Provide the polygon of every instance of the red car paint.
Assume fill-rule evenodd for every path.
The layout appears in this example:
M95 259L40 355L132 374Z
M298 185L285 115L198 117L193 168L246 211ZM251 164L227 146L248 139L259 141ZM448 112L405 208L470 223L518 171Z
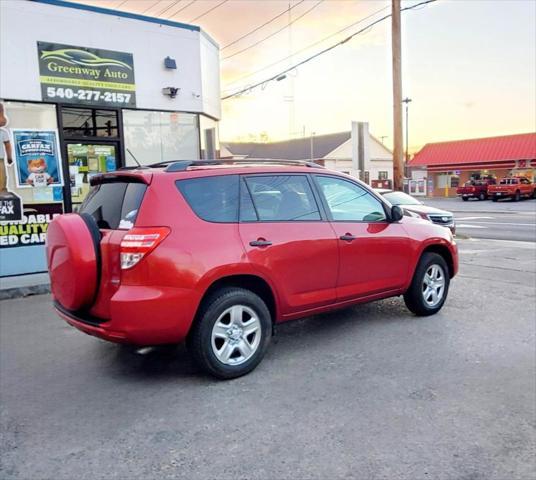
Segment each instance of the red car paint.
M249 176L263 174L328 175L356 182L389 207L384 201L367 187L345 175L323 169L300 166L200 166L173 173L160 168L120 171L102 176L93 182L135 181L147 186L133 228L121 229L100 228L98 286L93 296L78 285L87 281L91 292L91 262L78 262L78 271L61 269L56 251L67 251L73 260L85 254L76 248L92 249L87 234L77 232L65 233L65 225L81 225L74 214L62 215L49 226L47 250L55 307L59 315L70 324L86 333L114 342L147 345L174 343L185 339L205 295L214 286L238 278L245 282L261 282L272 299L273 322L277 323L346 306L403 294L409 287L417 264L424 251L433 250L446 258L451 278L458 272L457 247L449 230L423 220L404 216L399 222L347 222L323 220L298 222L243 222L215 223L203 220L195 213L176 186L178 180L227 175ZM124 241L125 235L143 239L144 232L157 237L163 226L166 233L132 268L122 269L120 255L126 244L133 245L132 240ZM271 246L250 246L250 242L270 239ZM69 293L71 281L83 292ZM338 238L348 234L355 236L354 242Z

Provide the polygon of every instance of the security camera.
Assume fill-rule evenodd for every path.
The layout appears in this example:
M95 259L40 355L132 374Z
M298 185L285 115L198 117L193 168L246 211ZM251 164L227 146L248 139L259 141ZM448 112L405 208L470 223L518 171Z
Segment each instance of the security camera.
M180 88L176 87L166 87L162 89L162 93L165 95L170 97L171 98L175 98L180 90Z

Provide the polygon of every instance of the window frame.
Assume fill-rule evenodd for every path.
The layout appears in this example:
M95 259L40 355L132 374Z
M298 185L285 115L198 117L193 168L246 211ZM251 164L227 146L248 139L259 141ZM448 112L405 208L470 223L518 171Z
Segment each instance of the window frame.
M328 216L324 209L324 206L315 185L309 174L296 172L275 172L271 173L265 173L255 174L253 173L241 174L239 211L239 223L268 223L316 223L328 221ZM247 182L247 178L273 177L276 176L295 176L304 177L310 189L320 217L319 219L280 220L260 220L258 212L255 203L251 194L250 188ZM255 220L242 220L241 209L242 203L241 201L242 189L245 189L244 195L246 195L253 206L257 219Z
M377 224L387 224L391 223L390 209L385 200L378 194L372 190L351 179L345 178L339 176L326 174L312 174L313 181L320 197L329 222L334 223L351 223L368 224L372 223ZM324 194L322 188L317 179L319 177L325 177L349 183L363 190L379 202L385 214L385 219L381 220L368 221L366 220L347 220L349 219L340 220L334 219Z

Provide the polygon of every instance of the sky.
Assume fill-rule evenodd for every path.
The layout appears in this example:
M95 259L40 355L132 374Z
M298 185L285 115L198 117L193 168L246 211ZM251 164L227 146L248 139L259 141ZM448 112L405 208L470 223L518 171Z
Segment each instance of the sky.
M430 142L520 133L536 131L536 0L439 0L432 4L402 13L402 41L403 95L412 99L409 108L409 146L411 152ZM228 141L277 140L349 130L352 120L368 121L371 133L392 147L392 97L390 20L386 20L331 51L304 65L290 71L283 80L270 82L239 96L223 101L219 139ZM199 25L220 44L222 97L261 82L356 31L389 12L390 0L208 0L77 0L83 3L145 14ZM233 44L228 45L277 15L279 18ZM369 19L338 34L334 33L370 15ZM402 0L402 7L414 5L418 0Z

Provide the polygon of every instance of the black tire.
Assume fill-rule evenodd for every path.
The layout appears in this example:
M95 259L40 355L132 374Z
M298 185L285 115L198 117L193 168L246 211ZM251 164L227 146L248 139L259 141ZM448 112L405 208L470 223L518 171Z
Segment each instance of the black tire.
M497 202L498 200L498 198L494 196L493 195L492 200L493 202Z
M483 192L482 191L479 195L478 199L481 201L487 200L486 199L486 194Z
M514 197L513 196L513 201L517 202L520 201L521 197L519 189L517 192L516 190Z
M462 197L463 202L464 201L468 201L468 197Z
M404 295L404 300L407 307L411 312L418 316L428 316L437 313L442 307L447 298L450 281L450 277L448 267L444 258L437 253L427 252L422 255L415 271L410 287ZM423 283L426 272L434 265L441 267L444 280L444 288L442 297L437 305L431 306L426 303L423 293Z
M261 361L269 345L272 334L272 321L270 313L264 301L256 294L246 289L235 287L226 287L219 290L203 301L187 341L187 346L194 361L204 371L220 379L230 379L242 376L252 371ZM246 306L256 314L260 324L260 340L255 351L249 359L237 365L228 365L218 359L212 345L212 334L214 326L222 314L233 306Z

